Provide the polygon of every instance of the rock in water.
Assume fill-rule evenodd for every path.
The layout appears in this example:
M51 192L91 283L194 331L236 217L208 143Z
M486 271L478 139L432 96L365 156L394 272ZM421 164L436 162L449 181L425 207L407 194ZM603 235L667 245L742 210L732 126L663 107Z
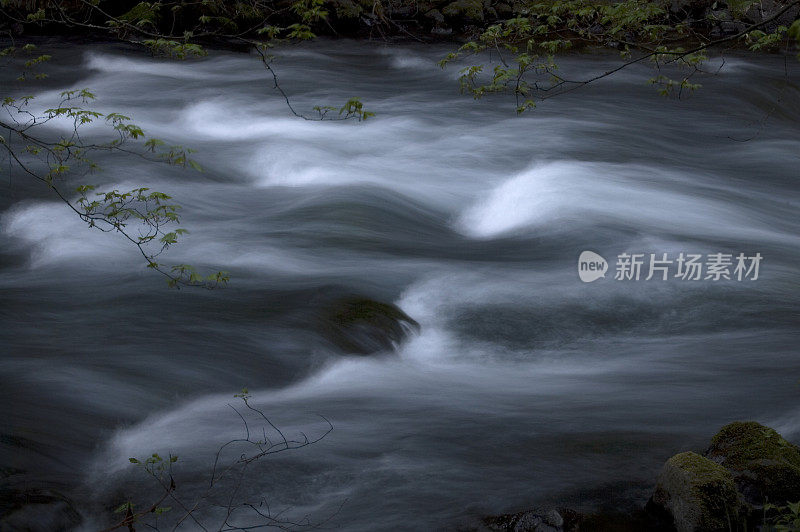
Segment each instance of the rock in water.
M725 426L712 438L711 445L705 454L710 459L731 471L740 490L748 503L761 506L766 501L780 505L800 500L800 448L787 441L773 429L752 421L731 423Z
M722 466L693 452L684 452L674 456L666 462L659 477L655 492L651 501L655 505L661 507L671 514L677 532L719 532L739 529L743 510L732 474Z
M419 324L395 305L384 303L361 297L349 297L336 300L324 308L321 316L322 332L325 337L346 353L351 354L368 355L383 351L393 351L411 333L419 330Z

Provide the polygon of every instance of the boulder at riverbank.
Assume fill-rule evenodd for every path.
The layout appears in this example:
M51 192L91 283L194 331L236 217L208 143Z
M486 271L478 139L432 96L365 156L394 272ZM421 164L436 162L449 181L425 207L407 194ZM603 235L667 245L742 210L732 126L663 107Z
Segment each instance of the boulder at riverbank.
M757 529L765 524L764 520L774 516L774 511L765 511L766 502L779 506L800 500L800 448L786 440L773 429L753 421L731 423L722 427L712 439L709 447L702 456L689 452L676 455L667 462L661 475L654 495L649 504L665 510L672 516L676 529L680 532L708 532Z
M551 512L531 511L485 517L480 526L464 530L503 532L542 532L625 531L730 532L759 530L777 520L782 509L766 506L767 502L779 507L800 501L800 448L786 440L773 429L752 421L731 423L722 427L711 440L710 446L702 455L691 451L679 453L668 459L659 474L653 495L645 506L626 514L601 513L585 514L562 508Z
M767 502L780 505L800 500L800 448L786 440L772 428L752 422L735 422L725 426L712 438L711 445L705 454L711 460L718 463L732 473L739 490L749 504L758 507Z
M773 429L753 421L731 423L721 428L711 440L709 447L702 456L691 452L681 453L672 457L665 465L654 494L648 505L667 512L672 518L678 532L709 532L759 529L776 516L776 511L764 508L767 502L780 506L800 500L800 448L786 440Z
M742 518L743 510L732 474L722 466L694 452L684 452L674 456L666 462L658 479L652 503L666 510L672 516L676 532L692 532L700 530L738 530Z

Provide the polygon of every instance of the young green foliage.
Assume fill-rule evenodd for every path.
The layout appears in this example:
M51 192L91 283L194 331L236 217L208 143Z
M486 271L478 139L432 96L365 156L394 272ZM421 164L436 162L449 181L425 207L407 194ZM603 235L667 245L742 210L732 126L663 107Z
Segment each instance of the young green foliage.
M73 200L61 189L72 176L100 171L92 156L98 152L113 152L128 156L137 156L175 166L189 167L200 170L199 166L190 156L192 150L178 146L169 146L158 138L147 139L142 128L131 122L130 117L120 113L103 113L90 108L96 97L88 88L63 91L58 105L38 112L32 108L33 96L4 97L0 109L9 120L0 120L0 127L8 131L10 138L2 137L0 143L25 175L43 182L91 228L118 233L137 247L148 267L165 275L170 286L201 286L209 288L223 286L230 280L227 272L218 272L201 276L195 273L184 274L185 269L174 273L155 260L188 231L179 226L179 208L167 194L140 187L127 191L111 190L96 193L94 184L81 184L74 188L79 197ZM36 134L41 126L55 120L67 120L71 126L71 131L54 139ZM113 136L105 141L87 141L81 129L92 123L103 123ZM35 47L25 46L22 51L32 52ZM28 69L32 64L27 60L22 67ZM17 50L10 50L5 56L13 56Z
M676 18L665 3L646 0L627 0L610 3L600 0L528 0L515 4L513 16L486 26L475 36L455 51L446 55L439 63L442 68L453 62L477 56L483 61L461 68L459 81L462 92L480 98L496 93L510 93L516 98L518 114L535 107L536 102L577 88L614 74L631 65L648 60L658 72L650 81L662 95L680 97L701 87L692 80L693 76L703 73L703 65L707 61L706 50L716 44L740 40L753 51L772 50L789 39L800 43L800 21L795 21L790 27L780 26L768 32L764 29L777 17L800 4L796 1L738 34L713 40L690 28L691 20ZM575 46L618 49L623 63L618 67L588 79L571 79L559 73L555 56ZM753 2L744 0L728 7L734 17L742 17ZM684 72L675 79L671 77L678 68ZM485 59L495 62L490 68ZM666 71L665 66L675 67Z

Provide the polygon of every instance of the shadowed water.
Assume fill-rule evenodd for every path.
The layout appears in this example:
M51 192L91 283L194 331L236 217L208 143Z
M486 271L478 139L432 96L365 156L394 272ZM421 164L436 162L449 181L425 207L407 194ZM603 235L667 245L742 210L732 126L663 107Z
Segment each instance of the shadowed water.
M435 63L448 49L325 42L279 52L276 69L297 110L359 97L378 115L364 123L305 121L291 116L255 57L217 52L200 62L161 62L121 48L60 46L49 87L36 92L38 105L51 105L64 88L91 87L100 110L127 113L151 135L196 148L202 174L132 159L99 161L108 171L88 178L111 189L145 185L175 196L191 234L169 253L168 261L231 271L232 283L225 291L170 290L120 238L90 230L43 190L16 173L2 189L0 305L2 465L26 480L62 484L80 503L87 529L106 521L108 508L131 496L147 501L152 492L127 459L156 452L180 455L177 483L186 494L202 489L218 445L242 434L242 422L227 405L242 386L285 433L319 435L331 420L335 430L314 446L268 458L252 467L242 496L269 499L272 508L348 530L420 530L455 527L473 517L557 502L588 510L603 505L622 509L645 500L662 461L679 450L701 449L721 424L742 418L771 424L791 440L800 437L798 333L798 161L798 66L776 57L728 58L716 75L704 76L700 92L679 101L659 98L646 80L654 74L644 66L544 103L533 113L516 118L512 101L501 96L478 102L458 94L456 70L440 70ZM344 357L312 326L321 299L351 293L395 303L422 327L394 356ZM614 281L612 264L619 253L760 253L764 257L758 281ZM607 278L586 285L577 279L577 256L589 248L611 262ZM603 71L617 60L600 55L564 58L561 69L576 78Z

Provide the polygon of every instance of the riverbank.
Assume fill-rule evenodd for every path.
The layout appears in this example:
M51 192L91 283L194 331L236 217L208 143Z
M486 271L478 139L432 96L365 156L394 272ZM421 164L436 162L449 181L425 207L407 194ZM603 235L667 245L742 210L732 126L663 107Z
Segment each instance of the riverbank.
M276 29L296 23L288 14L299 11L288 2L262 12L228 11L218 6L220 18L231 24L264 19L260 24L235 35L212 26L212 17L190 10L170 17L153 7L132 9L112 3L102 11L82 10L75 6L62 6L59 17L49 11L45 2L9 2L5 9L8 18L4 24L7 34L19 38L34 36L55 36L97 39L104 33L125 39L136 37L136 24L143 30L142 40L155 37L164 39L181 38L212 46L247 49L252 41L267 41L274 36L289 36ZM374 2L363 0L335 0L315 3L310 0L314 15L303 15L310 31L319 36L374 40L387 42L462 43L477 40L491 26L501 27L507 20L539 16L524 3L501 0L399 0L388 2ZM654 10L655 22L671 29L668 40L649 42L632 25L622 40L612 31L613 15L597 19L593 25L582 28L578 23L565 28L562 37L572 41L574 46L598 46L616 49L625 44L632 46L656 46L699 38L704 43L725 39L757 29L768 34L791 25L800 12L800 4L791 1L729 2L705 0L672 0L662 3L632 2L634 10ZM567 21L576 11L598 9L606 3L550 1L542 4ZM733 39L724 41L724 49L746 48L754 43L752 39ZM206 24L202 31L191 31L196 24ZM768 51L777 49L766 45L762 50ZM103 33L97 24L108 26ZM259 27L272 29L268 31L256 31ZM83 24L78 19L79 15L86 17Z

